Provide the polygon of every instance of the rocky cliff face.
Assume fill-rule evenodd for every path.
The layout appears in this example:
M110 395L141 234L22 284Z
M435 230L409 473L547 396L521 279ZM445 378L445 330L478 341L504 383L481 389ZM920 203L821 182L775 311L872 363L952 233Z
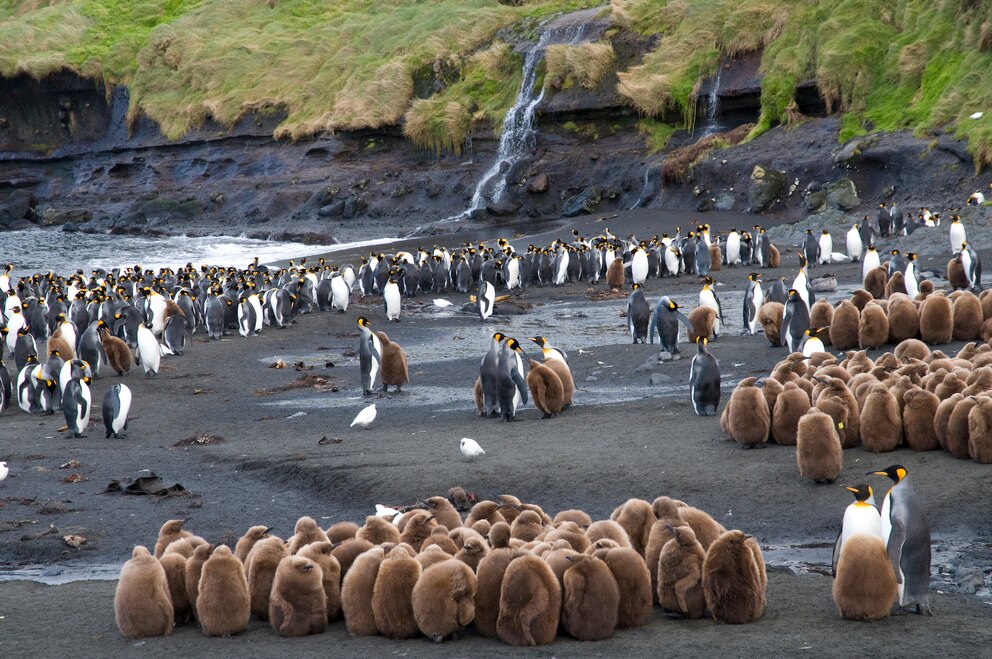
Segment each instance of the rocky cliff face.
M274 141L271 133L282 117L276 114L248 116L230 129L209 122L175 143L163 138L153 123L139 116L128 125L128 96L123 88L109 90L67 72L38 81L24 77L0 80L0 229L39 224L93 232L161 234L238 234L315 242L335 242L409 233L465 210L478 180L494 158L497 136L487 132L474 135L470 154L436 156L412 146L397 129L332 135L300 142ZM472 217L469 222L500 222L502 217L552 217L626 209L641 201L652 207L752 210L799 218L816 209L819 189L843 178L853 181L858 201L869 212L880 198L896 197L906 206L954 206L984 184L975 177L965 144L942 136L922 139L906 134L872 135L847 145L838 145L836 120L814 117L792 128L776 128L745 145L713 151L701 157L674 183L663 182L660 164L673 150L692 144L706 131L704 102L693 134L677 132L666 152L648 157L644 137L636 131L637 117L615 94L615 77L609 75L595 90L572 88L548 94L541 107L537 150L504 173L509 183L506 198ZM724 65L718 90L720 130L755 120L758 108L757 55ZM781 184L755 205L752 176L756 166L781 173ZM823 111L814 87L804 87L799 110L812 117ZM636 57L637 44L630 44L627 59ZM711 81L700 90L700 98L709 96Z

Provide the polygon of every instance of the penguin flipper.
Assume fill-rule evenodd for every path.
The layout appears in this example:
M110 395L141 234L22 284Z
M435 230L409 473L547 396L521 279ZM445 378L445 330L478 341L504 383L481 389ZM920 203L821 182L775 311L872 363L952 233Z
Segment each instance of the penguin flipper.
M679 311L674 311L677 317L685 326L689 331L693 331L693 326L691 322L688 317Z
M890 517L892 525L887 545L887 552L894 569L897 584L903 584L904 580L901 567L901 563L903 548L906 538L906 526L905 521L893 508L890 512Z
M658 323L657 322L657 317L658 313L657 308L652 315L649 325L648 334L650 339L650 343L654 345L655 329Z
M841 549L841 541L843 533L843 529L841 529L837 535L832 554L832 575L835 579L837 575L837 566Z
M528 388L522 375L514 368L511 372L511 377L521 395L521 400L523 404L528 404Z

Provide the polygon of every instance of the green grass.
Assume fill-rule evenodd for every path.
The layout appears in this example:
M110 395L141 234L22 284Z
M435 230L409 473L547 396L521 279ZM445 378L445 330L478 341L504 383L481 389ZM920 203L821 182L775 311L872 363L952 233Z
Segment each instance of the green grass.
M670 139L679 128L676 126L649 118L643 118L637 122L637 130L644 135L649 154L652 155L661 151L666 147Z

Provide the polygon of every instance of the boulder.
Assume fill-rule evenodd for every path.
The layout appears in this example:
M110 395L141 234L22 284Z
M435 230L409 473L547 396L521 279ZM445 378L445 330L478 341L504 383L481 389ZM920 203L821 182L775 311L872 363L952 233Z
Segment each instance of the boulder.
M603 198L603 190L598 186L588 186L579 193L568 199L564 202L561 213L562 217L575 217L581 215L592 213Z
M8 197L0 202L0 220L4 220L8 221L26 219L30 216L37 202L36 198L30 191L21 189L14 189Z
M768 209L777 198L785 191L786 185L785 173L759 164L755 166L751 174L748 192L748 201L752 212L761 212Z
M317 214L321 217L338 217L342 215L344 210L345 201L339 199L318 209Z
M848 212L862 204L858 196L856 187L852 180L848 178L843 178L825 187L826 197L826 202Z
M92 218L92 214L89 210L81 208L64 208L48 207L40 214L40 223L44 226L53 226L62 225L68 222L72 222L78 224L86 222Z
M508 199L504 199L497 202L493 202L486 205L486 210L490 215L498 217L504 217L513 215L521 208L522 204L516 201Z
M541 194L547 192L549 188L549 179L547 173L538 173L529 180L527 187L527 192L531 194Z

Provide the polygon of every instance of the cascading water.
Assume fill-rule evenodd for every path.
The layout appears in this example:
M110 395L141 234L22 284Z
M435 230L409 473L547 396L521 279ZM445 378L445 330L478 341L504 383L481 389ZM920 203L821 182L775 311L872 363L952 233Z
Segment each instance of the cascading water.
M536 94L534 89L537 67L549 46L553 44L574 44L581 41L586 30L586 24L579 24L555 29L544 30L537 43L525 53L522 81L515 102L504 118L495 162L482 176L473 194L470 207L458 217L464 217L492 202L499 202L505 193L507 184L504 174L509 168L535 147L537 132L534 126L536 109L544 97L544 85Z
M719 66L715 77L712 83L707 99L706 122L702 128L702 136L707 136L718 132L720 126L717 120L719 103L719 93L721 81L722 66Z

